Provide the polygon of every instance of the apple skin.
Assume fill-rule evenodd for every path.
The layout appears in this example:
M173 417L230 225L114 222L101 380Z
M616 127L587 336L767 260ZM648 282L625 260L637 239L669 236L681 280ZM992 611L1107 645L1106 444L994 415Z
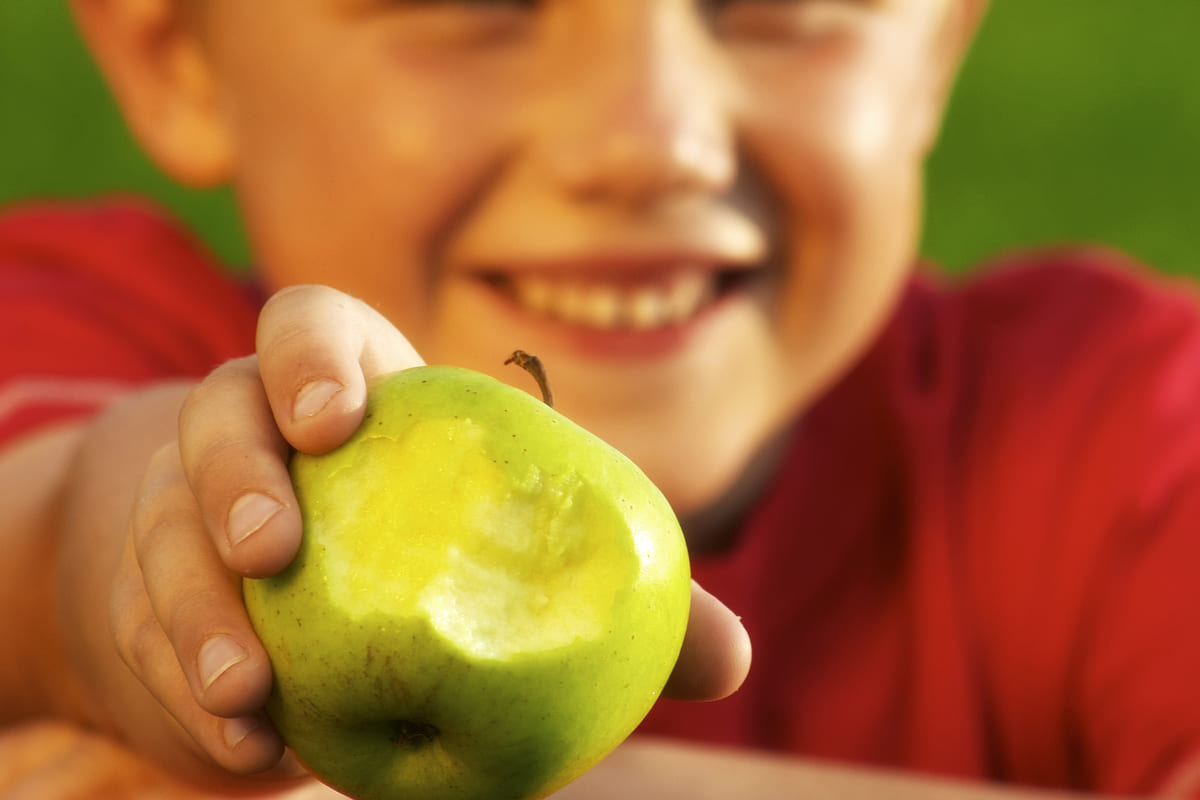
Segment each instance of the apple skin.
M360 799L407 798L458 800L544 797L584 773L632 733L659 696L680 652L690 604L689 557L676 517L658 489L622 454L527 393L470 370L432 365L396 372L370 385L365 420L351 440L325 456L296 455L290 464L305 527L300 553L283 574L244 582L244 598L253 623L272 660L276 679L267 711L296 756L324 783Z

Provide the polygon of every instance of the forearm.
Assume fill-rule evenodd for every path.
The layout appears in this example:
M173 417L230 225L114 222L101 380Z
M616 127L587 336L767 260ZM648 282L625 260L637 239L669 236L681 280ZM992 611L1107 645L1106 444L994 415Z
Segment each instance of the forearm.
M134 506L151 456L164 444L176 439L179 408L190 385L171 383L143 390L116 403L89 424L66 474L62 512L58 519L61 547L55 564L59 602L58 628L62 631L68 667L84 688L86 704L69 709L73 717L108 730L115 714L132 721L144 710L157 710L157 705L121 661L112 639L110 612L113 582L124 548Z
M605 800L628 797L651 797L657 800L718 800L768 798L811 798L822 800L994 800L1047 800L1080 796L1016 786L951 780L894 771L872 769L772 756L758 753L701 747L636 736L616 751L606 761L555 796L556 800Z
M84 434L84 425L70 425L34 434L7 447L0 455L0 503L6 515L0 545L0 632L6 655L0 662L0 725L31 716L62 713L79 700L77 687L70 675L58 625L57 584L58 530L63 507L63 481Z
M6 522L0 542L0 600L5 610L0 627L7 655L0 663L0 724L35 716L51 716L90 721L96 708L89 695L95 692L83 679L92 667L86 661L97 652L107 651L106 584L120 551L132 503L147 457L174 429L182 389L172 386L145 392L120 403L94 419L33 434L0 452L0 506L5 509Z

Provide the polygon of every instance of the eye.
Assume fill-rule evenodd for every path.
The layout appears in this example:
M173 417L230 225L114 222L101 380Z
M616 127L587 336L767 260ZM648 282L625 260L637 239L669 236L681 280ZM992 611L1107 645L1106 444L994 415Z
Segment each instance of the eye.
M476 10L485 11L489 9L501 9L531 11L536 9L540 4L539 0L382 0L381 4L392 8L413 10L424 9L440 9L455 8L468 11Z
M533 7L539 4L536 0L383 0L386 4L398 7L419 7L442 6L500 6Z
M864 20L870 11L879 7L881 0L705 0L705 6L715 34L722 39L772 43L811 42L825 40L850 31Z
M379 0L376 8L390 20L398 42L409 46L450 47L490 47L520 41L531 32L540 4L537 0Z

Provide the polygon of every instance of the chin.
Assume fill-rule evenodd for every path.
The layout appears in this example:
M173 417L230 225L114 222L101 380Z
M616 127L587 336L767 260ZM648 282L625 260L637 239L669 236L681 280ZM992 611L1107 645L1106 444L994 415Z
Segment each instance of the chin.
M768 434L768 426L751 426L743 424L744 417L732 414L711 418L705 423L689 424L687 415L681 411L674 414L664 414L641 425L634 425L625 420L596 421L590 429L633 460L666 497L680 518L702 515L709 509L723 503L728 496L742 492L741 485L753 471L751 467L764 449L770 449L774 438ZM588 428L586 421L579 422Z

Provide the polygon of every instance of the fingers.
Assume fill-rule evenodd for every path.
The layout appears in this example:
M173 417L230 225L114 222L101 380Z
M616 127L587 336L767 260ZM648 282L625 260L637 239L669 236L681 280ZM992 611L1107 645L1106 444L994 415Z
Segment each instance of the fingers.
M271 671L268 658L252 629L241 602L239 580L224 569L203 530L199 510L192 498L176 447L165 447L153 457L134 514L131 534L116 577L110 608L110 623L117 652L158 702L211 758L228 770L241 773L263 771L279 761L284 749L281 740L260 710L271 687ZM160 748L168 744L159 742L150 746Z
M361 422L366 394L366 381L377 375L424 363L404 337L382 315L364 303L330 288L315 286L296 286L277 293L268 301L260 317L256 347L264 385L280 431L291 444L301 451L319 453L333 448L348 438Z
M664 695L677 700L703 701L720 699L733 693L740 687L749 671L751 660L751 645L749 637L738 617L716 598L693 581L691 609L686 633L678 662L664 690Z
M288 446L277 429L259 374L257 360L252 357L228 362L217 369L189 395L180 413L179 450L183 474L200 510L202 522L223 562L233 571L243 576L260 577L278 572L292 560L300 543L301 520L287 469Z
M323 452L345 441L362 421L367 381L376 375L423 363L406 340L380 313L344 294L324 287L302 286L281 291L268 301L260 317L257 357L229 362L215 370L187 399L180 414L180 447L185 471L201 507L203 519L226 566L241 575L257 578L278 572L293 559L300 540L300 520L286 466L290 446L309 452Z
M422 363L406 340L379 314L361 302L323 287L294 287L270 299L259 318L258 355L224 363L189 393L179 413L178 443L158 451L146 471L110 606L110 626L119 654L152 695L210 758L233 772L257 772L280 760L283 744L261 711L271 687L270 661L248 620L241 597L240 578L274 575L292 561L301 539L301 519L286 466L292 447L317 453L339 445L357 428L363 414L367 382L376 375Z

